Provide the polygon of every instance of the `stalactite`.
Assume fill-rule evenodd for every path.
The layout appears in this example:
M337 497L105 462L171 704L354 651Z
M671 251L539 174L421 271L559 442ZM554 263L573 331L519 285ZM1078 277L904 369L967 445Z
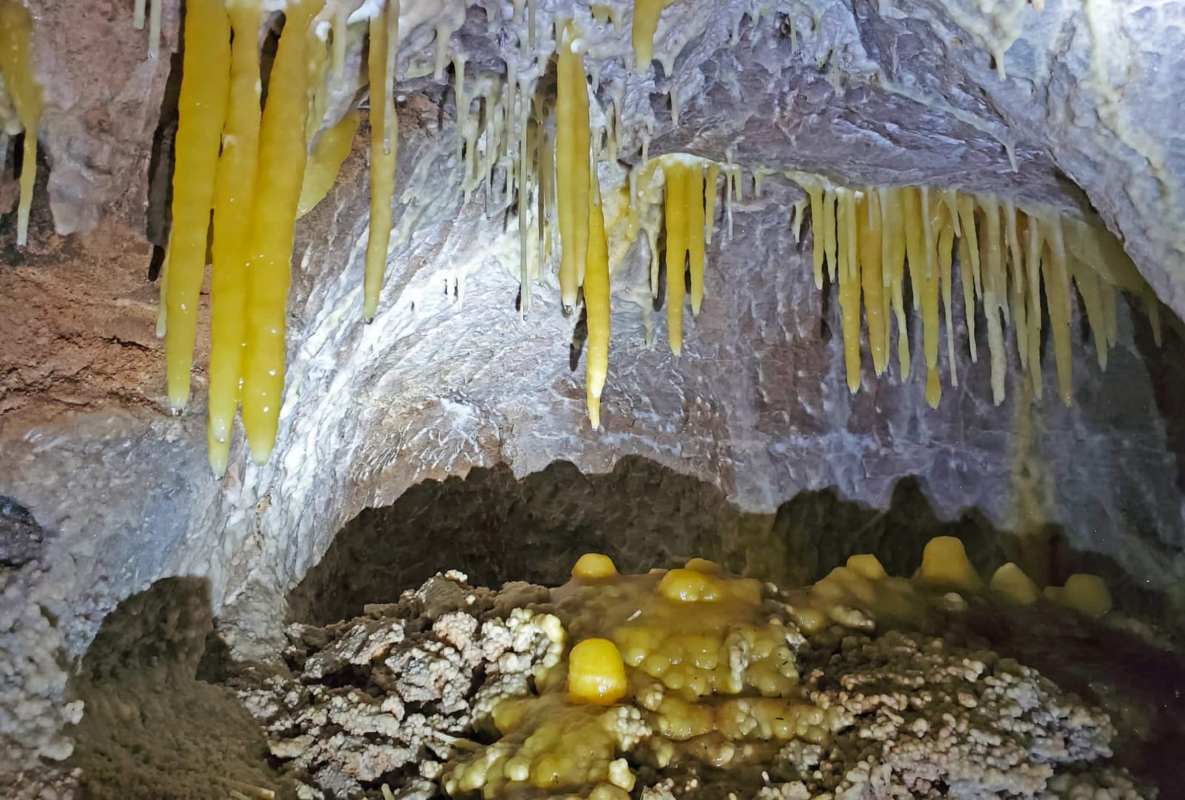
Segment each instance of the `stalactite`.
M686 180L684 201L687 205L686 214L686 236L688 251L688 267L690 279L690 301L693 315L698 317L704 294L705 238L704 180L702 164L698 160L693 164L687 165L684 181Z
M589 243L583 290L587 316L586 380L587 408L591 426L595 430L600 427L600 401L608 370L608 353L611 325L610 301L611 297L609 259L602 202L590 196L589 217Z
M683 322L683 308L685 297L685 266L688 249L687 193L689 176L687 166L677 160L664 164L665 180L666 286L666 298L668 322L668 340L672 353L677 356L681 355Z
M167 324L166 337L168 400L174 412L186 407L190 391L190 375L196 334L198 303L205 270L208 233L214 196L215 176L228 97L230 68L230 26L223 0L192 0L185 16L185 47L179 102L179 123L176 138L173 187L171 248L167 289ZM303 144L303 124L300 131Z
M635 55L635 66L638 71L644 71L648 69L653 56L653 41L661 11L672 0L635 0L632 33L632 42Z
M42 90L33 76L31 53L32 20L27 10L16 0L0 0L0 71L24 133L19 191L17 226L17 246L26 246L31 206L37 169L38 131L42 107Z
M588 212L590 185L589 156L590 137L589 122L589 103L583 57L573 49L573 40L577 37L571 22L559 31L556 159L558 212L562 251L560 271L561 301L567 310L575 307L588 247Z
M838 228L842 232L838 266L839 300L841 312L844 358L846 370L846 380L850 392L854 393L859 390L861 376L860 357L860 283L856 261L858 254L856 237L850 233L856 228L854 192L841 188L838 192Z
M368 59L368 73L371 93L370 116L371 135L370 152L370 220L366 255L363 318L369 323L376 315L386 269L395 197L395 173L397 162L398 117L393 113L393 96L375 96L379 92L385 92L388 85L388 70L395 64L388 51L398 46L398 26L399 4L397 0L387 5L383 13L374 15L370 21L370 45Z
M884 283L882 271L882 227L879 194L870 189L865 191L863 200L858 210L860 278L865 315L867 322L869 346L875 373L878 377L883 374L887 366L888 355L884 297Z
M209 462L216 476L226 472L233 420L239 399L246 325L246 303L250 212L254 192L260 121L260 63L257 43L261 20L260 8L252 2L236 2L228 6L233 37L231 56L229 98L223 134L223 148L217 164L214 196L213 265L211 285L211 348L209 370L207 441Z
M356 111L350 111L336 124L325 130L319 135L309 156L298 204L298 218L306 214L319 204L334 186L342 164L351 151L353 142L362 116Z
M715 162L709 162L704 190L705 218L706 223L704 233L706 245L711 245L713 231L718 190L717 185L721 166Z
M248 324L244 365L243 420L254 461L264 464L274 446L284 385L287 296L291 281L291 263L295 218L306 159L305 126L307 110L307 51L309 23L318 4L315 0L298 0L287 6L285 23L269 79L267 99L262 116L256 186L251 217L251 267L249 271L247 312Z

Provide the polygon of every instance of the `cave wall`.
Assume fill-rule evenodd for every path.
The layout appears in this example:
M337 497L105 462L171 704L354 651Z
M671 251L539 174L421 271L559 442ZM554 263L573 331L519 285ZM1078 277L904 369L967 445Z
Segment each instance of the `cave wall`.
M364 508L389 504L414 484L505 463L520 478L563 458L587 473L607 472L624 456L639 455L710 483L743 513L769 514L799 492L833 487L840 498L886 509L898 479L914 475L939 518L977 507L995 527L1021 532L1059 524L1075 550L1108 559L1157 591L1180 592L1185 571L1181 517L1181 409L1172 396L1183 346L1174 330L1156 351L1142 317L1121 308L1121 341L1107 373L1099 374L1084 338L1075 349L1076 405L1060 408L1048 383L1044 402L1029 409L1011 375L1005 405L991 406L987 365L961 358L959 390L947 388L938 411L925 407L921 379L866 378L854 398L844 386L836 293L818 294L810 281L810 230L798 244L789 235L789 210L802 191L775 175L733 208L733 235L721 216L710 252L705 309L688 327L683 358L645 343L648 313L662 338L662 318L645 291L646 247L636 247L615 278L615 316L601 433L586 428L582 364L570 365L576 319L562 317L553 278L546 277L524 324L517 314L517 229L481 192L462 200L452 92L426 77L401 82L398 236L378 319L361 324L361 275L367 216L365 126L332 194L298 226L289 317L289 368L279 442L269 464L254 467L236 444L228 477L217 483L206 468L203 400L176 419L163 410L163 347L151 334L156 314L148 201L154 130L167 83L168 59L149 63L123 4L35 3L39 75L51 90L43 135L46 152L29 248L14 249L12 213L0 219L0 491L28 508L44 532L32 558L3 568L3 590L10 606L0 645L15 660L32 647L56 670L81 653L116 602L166 575L204 576L230 642L245 656L266 653L285 615L284 596L326 552L335 532ZM1008 80L999 81L981 41L949 37L945 18L926 3L892 11L863 2L778 3L765 11L735 1L677 4L665 12L656 47L674 69L628 80L623 158L636 160L644 128L655 153L679 150L771 168L814 170L848 182L931 182L991 191L1080 211L1089 200L1120 235L1147 278L1179 312L1171 236L1181 215L1172 192L1149 195L1149 181L1177 182L1173 113L1173 32L1135 44L1148 16L1123 3L1116 47L1140 64L1162 50L1164 70L1114 102L1069 79L1091 68L1087 21L1060 2L1021 11L1021 40L1007 52ZM519 25L485 2L453 37L483 69L498 69L496 45ZM1116 120L1150 120L1144 132L1166 153L1161 173L1116 143ZM603 83L625 75L628 32L594 55ZM431 37L415 36L400 61L407 70L431 51ZM165 2L165 52L176 48L177 3ZM33 690L20 674L6 684L6 708ZM204 386L204 329L199 329L195 397ZM681 98L682 124L671 122L668 92ZM543 3L542 31L564 3ZM49 702L61 694L56 683L39 692Z

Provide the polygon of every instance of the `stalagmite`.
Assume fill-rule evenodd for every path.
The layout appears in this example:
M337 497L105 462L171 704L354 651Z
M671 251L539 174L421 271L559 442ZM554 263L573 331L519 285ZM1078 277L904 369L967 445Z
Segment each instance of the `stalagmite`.
M32 20L27 10L16 0L0 0L0 72L24 133L19 191L17 226L17 246L26 246L31 205L37 170L38 131L42 107L42 90L33 76L31 54Z
M557 77L557 127L556 152L557 195L562 254L560 269L561 301L566 309L575 308L588 246L588 213L590 185L589 152L590 141L588 92L582 56L574 50L575 30L571 22L563 26L559 34Z
M213 263L211 286L211 343L208 398L208 458L215 475L220 476L226 471L233 421L239 399L246 324L246 301L250 214L255 183L260 117L260 67L258 45L261 13L256 3L243 0L228 5L233 37L228 108L223 133L223 145L216 172L214 204Z
M295 219L306 158L305 127L307 108L307 45L309 23L317 7L317 0L298 0L287 7L285 24L271 71L261 127L256 190L251 212L251 266L249 270L247 317L248 321L244 369L243 420L254 461L265 463L275 443L284 384L287 293L291 282L291 262Z
M687 192L689 179L688 168L680 161L671 161L664 164L665 180L666 283L666 298L668 322L668 340L672 353L676 356L681 355L683 320L683 307L685 296L685 265L688 248Z
M196 333L198 303L204 274L217 162L228 97L230 66L230 26L223 0L193 0L185 16L183 74L178 104L179 122L176 138L173 187L171 248L167 289L167 322L166 339L168 398L172 410L181 411L189 402L190 376ZM303 124L299 132L303 144Z
M602 203L597 199L589 206L589 243L584 285L584 296L587 318L586 380L587 388L587 406L590 423L594 431L600 427L600 401L608 370L608 351L611 327L610 300L611 296L607 241Z
M375 96L379 92L385 92L388 84L388 70L394 62L389 58L389 50L398 46L398 0L388 4L382 14L376 14L370 21L370 43L368 59L368 73L371 93L370 114L371 137L370 148L370 216L365 269L364 302L364 318L368 323L375 318L385 275L394 208L398 118L393 112L393 96Z

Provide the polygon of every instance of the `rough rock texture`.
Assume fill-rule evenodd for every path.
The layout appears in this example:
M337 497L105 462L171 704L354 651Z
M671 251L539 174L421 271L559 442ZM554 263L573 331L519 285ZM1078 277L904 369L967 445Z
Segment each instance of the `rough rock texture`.
M389 781L399 791L427 797L436 795L436 780L458 741L486 723L497 701L530 694L535 671L557 665L564 648L563 630L556 617L511 606L548 593L542 587L496 593L464 584L465 576L452 572L432 578L417 590L404 593L398 603L368 607L366 617L342 621L324 628L295 624L289 627L285 662L292 671L269 676L247 674L235 680L241 700L268 733L270 751L290 773L308 782L300 787L302 797L354 797Z
M735 236L714 239L704 311L689 329L683 358L643 345L645 247L636 248L617 276L610 377L603 408L606 430L594 436L584 422L582 372L568 369L575 320L562 318L550 278L525 325L514 312L517 231L479 194L463 205L451 95L425 77L401 81L400 236L378 319L362 326L359 313L367 199L361 139L334 192L299 227L289 319L289 372L278 446L267 466L250 466L237 446L228 478L216 484L205 467L203 406L175 419L162 411L163 353L151 334L154 313L145 214L155 122L165 91L168 60L141 62L143 36L131 28L129 3L33 3L39 75L49 88L43 136L49 170L37 192L30 248L14 250L11 214L0 230L0 492L27 507L45 531L38 558L6 570L1 648L47 665L39 696L60 698L65 673L54 662L78 656L116 602L164 575L205 575L234 647L260 654L280 636L284 595L325 552L335 531L365 507L389 503L414 483L505 462L521 477L563 457L587 472L606 472L622 455L639 454L712 483L744 511L768 513L799 491L834 487L841 497L884 507L898 478L915 474L940 517L979 507L999 527L1023 529L1034 519L1061 524L1071 549L1110 560L1155 591L1180 593L1183 573L1181 411L1163 375L1179 368L1181 341L1170 335L1166 355L1151 354L1143 318L1121 313L1121 342L1107 375L1098 376L1084 347L1076 351L1076 407L1039 406L990 405L986 365L961 365L961 389L947 390L938 413L925 408L920 383L871 382L853 398L843 384L835 297L816 293L808 277L810 240L796 246L785 232L790 206L802 193L779 179L734 208ZM1059 168L1080 184L1168 303L1185 310L1177 287L1180 160L1177 27L1151 33L1178 5L1107 4L1109 49L1093 46L1085 12L1070 4L1017 5L1024 37L1007 52L1008 81L990 72L982 35L951 37L929 3L911 4L908 14L863 1L776 5L765 13L733 1L677 3L664 13L656 51L671 69L627 80L622 157L635 161L645 126L657 152L678 148L770 168L810 168L844 181L922 181L975 187L1079 209L1083 198L1056 174ZM475 6L454 41L473 51L471 66L500 70L496 53L518 48L501 4ZM605 31L592 56L604 100L629 48L626 30ZM431 30L412 31L400 60L408 74L431 53ZM1113 96L1088 79L1093 58L1131 90ZM165 2L165 51L176 42L177 2ZM673 86L682 108L681 134L672 125L665 91ZM544 2L538 30L571 4ZM15 714L19 693L0 702L0 714ZM201 395L204 354L200 345L194 384ZM1032 93L1019 77L1037 76Z

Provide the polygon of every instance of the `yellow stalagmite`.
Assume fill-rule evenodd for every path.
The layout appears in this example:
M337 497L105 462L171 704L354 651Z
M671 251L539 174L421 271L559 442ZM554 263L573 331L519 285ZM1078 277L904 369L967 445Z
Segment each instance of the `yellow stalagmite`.
M389 48L397 47L399 4L395 2L386 5L382 14L371 17L369 28L368 74L370 89L370 214L364 284L364 318L368 323L376 315L386 268L393 212L398 143L398 118L393 112L392 99L385 94L389 81L388 71L392 63L388 57Z
M678 357L681 353L683 319L682 315L685 295L685 260L687 253L687 199L688 167L676 159L664 164L665 181L666 283L666 298L668 321L668 342L673 353Z
M882 271L882 231L879 195L875 190L869 189L858 213L860 271L864 310L867 321L869 343L875 374L879 376L884 373L888 362L887 331L885 323L884 286Z
M562 249L560 271L561 300L566 309L574 308L577 302L580 276L587 256L589 195L591 182L589 158L589 102L582 56L573 50L572 45L576 36L572 23L567 23L560 35L557 75L557 115L556 162L559 222Z
M256 188L251 215L251 264L249 269L247 315L248 323L244 369L243 420L254 461L264 463L272 451L276 436L285 375L285 342L287 296L291 281L291 262L295 220L306 158L305 126L307 110L307 49L310 19L319 6L318 0L298 0L287 6L285 23L271 71L261 126Z
M1070 318L1070 293L1066 255L1060 218L1052 215L1040 220L1043 236L1048 246L1050 258L1042 268L1045 285L1054 351L1059 393L1065 405L1071 405L1073 396L1071 371L1072 367Z
M685 201L687 205L686 228L690 282L690 301L693 315L698 315L702 302L704 291L705 238L704 181L702 164L697 162L686 167Z
M859 389L861 377L860 353L860 279L856 262L858 255L854 232L857 212L852 191L844 189L839 191L838 202L839 262L838 276L846 381L850 392L854 394Z
M32 22L29 12L17 0L0 0L0 72L24 132L20 181L17 226L17 246L26 246L29 219L37 165L38 130L42 106L41 88L33 77L30 45Z
M635 55L635 63L638 71L645 71L649 66L653 56L653 40L655 35L660 14L663 8L670 4L671 0L635 0L632 30L632 42Z
M337 124L321 133L313 148L306 168L300 197L298 203L298 218L305 215L324 199L335 183L342 164L351 151L352 143L360 121L360 113L351 110Z
M594 431L600 427L600 400L607 375L608 363L608 351L611 327L610 296L610 279L608 261L608 249L602 205L590 196L589 217L589 241L584 286L584 298L587 316L586 375L587 406L590 423Z
M223 0L192 0L185 15L183 73L178 104L179 123L176 137L169 267L166 302L167 323L166 338L168 398L171 408L179 412L188 402L199 298L205 269L208 236L214 193L216 168L228 98L230 67L230 26ZM303 124L299 132L303 143Z
M223 134L223 148L217 164L214 201L213 264L211 284L211 343L208 398L208 457L212 469L219 478L226 470L233 421L239 398L246 324L245 316L251 209L255 183L260 117L260 62L257 44L262 14L256 3L244 0L227 6L234 35L231 56L229 99Z

